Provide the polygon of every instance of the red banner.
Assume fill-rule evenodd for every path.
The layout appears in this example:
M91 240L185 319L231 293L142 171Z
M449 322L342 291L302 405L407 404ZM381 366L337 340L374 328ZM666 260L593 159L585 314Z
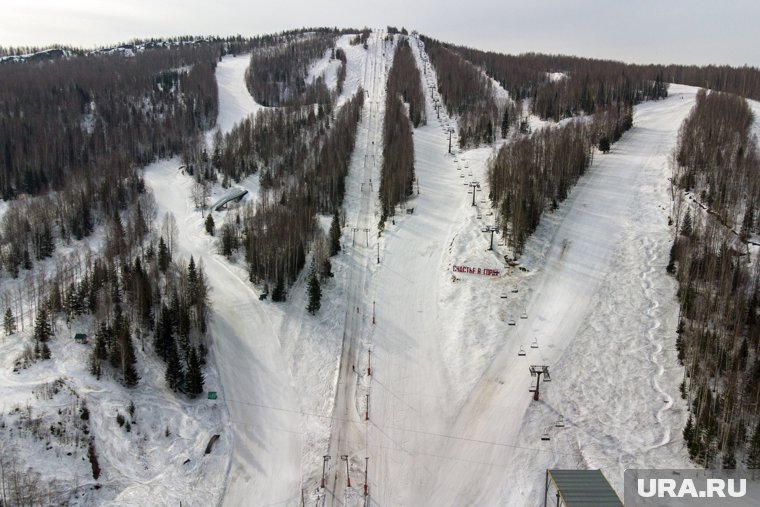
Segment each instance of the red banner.
M497 276L501 273L498 269L486 268L474 267L455 265L453 267L453 271L459 273L472 274L490 276Z

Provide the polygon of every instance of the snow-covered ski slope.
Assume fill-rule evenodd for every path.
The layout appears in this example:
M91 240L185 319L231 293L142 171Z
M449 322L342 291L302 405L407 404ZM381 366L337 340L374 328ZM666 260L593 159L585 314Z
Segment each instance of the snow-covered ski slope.
M423 191L414 207L421 210L427 200L434 217L421 213L397 228L402 241L387 240L386 262L378 278L378 328L375 334L377 358L373 366L372 413L370 456L378 455L379 464L370 469L370 488L379 505L528 505L538 502L545 467L602 468L620 492L623 469L633 466L689 466L679 437L686 411L676 389L683 373L676 363L674 345L677 309L674 284L664 273L670 241L667 219L668 159L681 123L694 102L695 88L672 86L669 100L642 104L636 108L635 126L606 156L599 155L559 212L544 217L522 260L528 271L513 270L495 279L474 275L452 275L452 265L499 268L499 256L487 250L489 237L480 230L492 217L472 206L464 184L473 178L485 183L485 150L474 150L445 161L446 141L434 125L415 131L417 169ZM541 401L531 402L530 364L549 365L552 383L543 383ZM464 162L474 174L454 168ZM517 355L522 344L528 355ZM565 427L554 426L561 416ZM552 440L540 440L545 431ZM468 173L457 181L456 173Z
M449 153L447 128L456 126L443 112L439 123L428 92L427 125L414 130L418 192L407 205L414 213L400 212L377 240L376 198L381 160L385 77L392 58L392 46L382 43L383 33L375 32L367 50L338 39L348 56L347 79L341 102L361 85L368 92L346 187L342 252L333 262L336 277L327 288L319 316L306 316L303 279L295 284L285 305L260 300L242 265L218 256L190 199L190 178L177 172L178 160L156 163L144 172L162 211L173 211L179 222L181 255L202 259L212 287L214 357L221 372L220 398L228 405L231 433L223 436L232 448L225 503L229 505L300 505L302 489L307 502L322 505L363 505L364 465L368 465L370 502L379 505L524 505L537 502L546 466L601 468L620 491L623 469L630 466L688 466L679 436L685 412L677 390L681 376L673 349L676 309L674 284L664 273L670 239L667 224L668 156L681 123L694 102L694 88L672 86L670 99L637 105L634 126L606 155L600 155L558 212L546 214L520 262L527 270L505 269L503 245L490 252L482 227L495 223L488 207L485 168L490 148ZM217 70L220 92L220 123L223 132L258 107L248 94L243 79L248 57L224 58ZM549 364L553 382L542 385L541 401L531 402L529 364ZM453 265L499 269L497 278L453 273ZM326 489L320 489L323 454L328 455ZM242 183L257 199L255 175ZM346 487L344 455L348 456L351 487ZM469 182L480 181L473 206ZM372 353L372 376L367 375L369 349ZM553 426L561 414L565 428ZM424 84L436 82L429 70ZM418 62L423 57L412 40ZM551 441L540 440L548 428ZM522 344L528 355L516 355ZM369 393L369 421L365 420Z
M202 213L194 209L190 197L192 179L176 170L180 161L173 159L155 163L145 169L145 178L156 197L160 217L167 212L175 214L179 231L179 255L186 258L193 255L197 262L202 261L211 287L212 314L209 329L213 342L212 353L221 374L221 385L207 385L206 389L218 391L229 412L230 432L221 434L232 450L227 479L225 500L229 505L270 504L296 496L299 489L302 439L297 391L290 373L290 365L281 351L277 325L260 303L245 270L232 265L216 253L211 237L204 233ZM217 72L220 94L220 110L219 125L228 129L248 114L255 112L258 106L250 97L244 83L244 73L250 58L243 56L227 57L218 65Z

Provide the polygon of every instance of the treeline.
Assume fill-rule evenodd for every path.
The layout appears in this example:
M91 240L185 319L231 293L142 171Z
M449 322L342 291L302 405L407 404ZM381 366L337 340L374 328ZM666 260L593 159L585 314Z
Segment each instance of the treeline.
M371 34L371 30L365 26L359 33L357 33L355 37L351 39L350 44L355 45L361 44L366 50L368 47L368 39Z
M407 103L409 108L408 116L415 128L426 122L425 107L425 99L419 72L408 39L402 38L396 45L393 64L389 72L387 87L387 94L402 98L403 102Z
M327 50L334 47L337 35L327 32L304 35L298 35L277 45L259 48L252 52L250 66L246 72L246 83L251 94L257 102L265 106L287 106L311 104L316 103L326 105L331 102L330 91L320 76L312 83L307 83L308 70L312 62L322 57Z
M424 110L424 97L421 87L421 79L406 39L401 39L396 47L393 63L388 76L383 133L383 161L379 194L382 209L379 227L381 231L387 219L395 215L395 208L399 203L404 203L413 192L413 185L415 177L414 166L414 147L412 133L412 121L408 115L404 102L405 85L414 92L409 95L410 104L409 113ZM418 84L418 94L410 83L416 80Z
M450 113L458 116L459 142L461 148L478 145L482 143L491 144L494 140L498 130L505 138L511 126L515 123L520 115L513 103L497 104L491 81L482 71L458 54L439 42L422 36L430 60L436 71L438 83L438 90L444 104Z
M346 76L347 68L346 70L347 62L347 58L345 52L342 48L337 48L334 52L333 58L339 60L341 63L337 72L337 76L336 91L339 95L343 92L343 88Z
M77 189L73 185L60 192L51 192L45 195L32 198L26 197L15 200L5 213L0 224L0 268L16 278L22 270L32 270L34 262L51 257L59 243L70 244L72 240L80 240L89 236L99 224L113 223L115 217L123 216L124 223L119 241L131 245L140 244L148 231L149 214L153 212L151 199L145 193L145 185L142 177L127 166L118 166L111 169L111 181L100 180L96 183L94 178L86 178Z
M640 66L629 65L618 62L566 56L534 54L508 55L446 44L424 37L425 42L450 49L483 70L501 84L513 100L531 99L529 110L543 119L557 120L582 114L593 114L600 108L606 108L618 103L632 105L647 100L667 97L667 85L664 81L662 74ZM547 75L551 72L564 72L566 77L553 80Z
M760 69L745 66L740 68L728 66L638 65L613 61L558 55L534 54L510 55L447 44L422 36L427 47L441 45L450 49L484 70L507 90L513 100L531 99L531 111L542 118L557 120L583 113L592 114L600 107L607 107L616 102L631 104L667 96L667 83L678 83L729 92L760 101ZM566 74L562 79L551 80L547 73L560 72Z
M216 119L218 99L214 71L217 52L212 47L177 47L142 52L131 58L115 55L89 56L40 64L13 63L0 66L0 140L0 191L5 200L22 193L36 195L49 189L63 190L68 182L107 173L112 166L144 165L156 158L177 154L187 138L213 125Z
M5 200L26 194L25 198L14 201L5 215L0 230L0 267L16 277L20 268L31 269L33 262L51 256L58 243L86 237L104 220L132 208L144 190L144 183L134 169L159 157L169 156L198 141L198 134L216 121L217 93L214 71L218 48L209 46L190 46L165 49L147 50L131 58L120 55L85 56L42 63L13 63L0 66L0 189Z
M585 114L595 114L598 110L611 107L619 103L630 106L648 100L655 100L667 97L668 87L661 73L637 66L618 62L585 58L528 54L520 57L531 67L544 69L548 72L566 72L566 77L553 80L547 78L532 91L531 111L542 118L557 121L564 118Z
M220 247L222 254L231 255L242 246L249 269L250 281L271 287L273 300L284 300L288 284L293 282L304 265L309 248L315 238L319 240L316 213L332 214L342 205L345 189L345 180L349 167L364 98L364 91L360 88L354 97L346 102L337 112L335 120L331 122L328 115L316 116L302 108L286 108L260 113L252 124L242 123L225 140L222 152L226 150L230 140L239 138L235 131L242 130L244 136L263 136L272 141L272 121L286 129L290 136L274 146L267 147L266 155L273 161L261 175L264 192L262 198L255 206L249 205L243 210L241 219L224 224L221 229ZM263 155L257 151L260 145L247 143L251 151L242 154L250 160L263 160Z
M173 260L173 248L177 240L177 231L173 216L167 215L157 242L153 234L148 233L152 226L152 212L124 220L117 214L107 220L105 240L102 255L77 256L72 262L59 262L55 269L27 278L29 286L16 295L4 293L2 299L5 306L3 324L6 335L14 335L34 311L33 345L28 345L16 362L16 368L24 368L35 361L48 359L52 356L48 344L54 336L59 321L79 323L82 316L91 315L95 322L95 333L89 339L94 341L89 360L89 371L98 378L107 375L118 380L128 387L136 386L140 379L135 345L138 340L142 351L154 352L166 362L166 380L169 387L192 396L202 393L203 383L202 367L207 349L205 338L209 313L208 287L202 266L196 266L192 256L188 264ZM125 242L128 237L135 238L133 243ZM135 229L142 231L135 236Z
M308 136L318 123L328 121L324 108L318 107L316 112L313 106L260 109L254 117L250 115L224 136L218 133L214 136L210 166L219 171L226 180L238 181L262 168L260 179L262 187L267 190L279 187L279 183L286 177L303 166L313 140Z
M560 128L545 128L528 137L523 137L503 146L489 165L488 177L490 188L490 200L499 211L498 215L499 225L515 257L521 255L528 238L538 225L543 211L548 207L553 210L566 198L571 188L592 162L592 140L593 128L586 122L576 121Z
M680 313L676 343L679 361L686 369L686 378L681 387L683 397L689 401L690 416L683 433L691 458L702 466L711 467L736 468L738 459L743 457L746 468L760 469L760 277L745 241L753 234L759 232L755 207L760 195L758 181L760 170L756 140L751 136L752 116L744 99L724 93L699 91L694 108L682 126L675 152L674 184L687 194L677 193L675 224L676 233L667 270L677 278ZM742 223L739 234L734 226Z
M760 201L760 174L758 156L751 138L751 128L754 120L752 112L745 100L735 95L701 90L697 94L695 107L680 129L678 149L676 156L678 167L678 184L685 190L695 192L702 203L708 206L723 222L733 228L737 226L743 214L742 228L745 236L756 222L757 206Z

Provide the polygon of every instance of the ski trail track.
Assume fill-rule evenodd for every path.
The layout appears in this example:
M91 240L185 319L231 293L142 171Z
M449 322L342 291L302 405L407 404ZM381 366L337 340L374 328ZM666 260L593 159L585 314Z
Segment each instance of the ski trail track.
M295 387L289 363L282 352L281 337L278 332L278 314L270 311L258 299L258 295L248 281L245 269L230 263L217 254L212 238L205 233L202 215L193 208L190 196L192 180L176 170L181 163L176 159L155 162L145 169L144 178L156 197L159 221L167 211L174 214L178 228L178 243L174 256L188 260L191 255L204 266L211 290L212 310L209 327L212 346L210 359L218 364L222 385L207 385L205 389L218 391L229 412L230 432L222 435L232 449L224 502L229 505L270 504L298 498L303 437L302 419L299 415L298 391ZM250 97L245 87L243 76L249 61L247 54L235 58L227 57L217 67L217 79L220 84L220 128L229 129L247 114L254 113L259 107Z
M614 487L622 491L622 470L632 466L689 466L679 438L686 411L676 391L682 372L676 363L674 347L677 306L674 282L663 273L671 240L667 222L669 169L666 160L675 143L678 128L693 104L696 88L672 85L670 99L637 105L633 130L626 134L608 155L599 154L556 216L547 214L526 249L525 263L534 271L528 275L510 274L495 284L482 283L480 299L490 298L490 305L511 304L498 298L510 286L521 287L509 311L526 308L527 319L519 319L513 328L496 319L487 331L503 337L445 434L457 438L441 439L433 453L445 457L420 489L415 501L428 505L524 505L539 502L546 467L602 468ZM547 364L553 381L541 384L541 401L532 402L529 364ZM560 415L565 418L565 428L554 427ZM516 354L521 345L528 351L525 358ZM549 433L551 441L541 441L543 432ZM539 348L528 348L535 337Z
M444 428L450 411L446 393L451 391L451 375L444 358L447 344L458 339L456 326L448 326L449 318L441 304L443 296L440 290L450 277L446 267L448 246L456 223L467 206L467 198L451 155L447 154L448 138L444 131L449 120L443 113L439 122L426 86L426 106L427 124L414 129L415 171L420 190L405 205L414 212L409 214L399 209L394 223L389 221L384 232L381 264L374 280L374 298L378 301L376 326L374 330L371 394L367 447L369 459L369 493L371 505L431 505L414 501L414 493L425 478L435 472L436 458L424 454L431 449L430 438ZM423 65L416 38L411 38L410 42L425 84L436 82L433 74L422 74Z
M353 505L363 499L363 489L358 479L364 470L366 450L366 415L367 367L363 362L371 336L372 305L369 297L372 271L377 268L373 264L378 246L377 233L376 192L379 185L382 160L382 131L385 102L385 84L387 72L392 60L393 44L384 42L384 31L373 31L368 42L361 71L365 100L359 133L346 186L347 191L344 205L345 219L341 244L342 252L338 261L346 272L342 293L345 305L342 315L341 347L335 383L331 425L327 453L331 458L327 467L325 489L318 494L318 505ZM347 464L352 482L349 488L346 474ZM340 457L347 456L347 462Z

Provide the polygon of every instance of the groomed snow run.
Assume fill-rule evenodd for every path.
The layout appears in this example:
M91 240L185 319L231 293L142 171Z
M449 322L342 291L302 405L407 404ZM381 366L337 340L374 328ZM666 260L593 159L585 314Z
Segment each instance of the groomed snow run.
M488 251L488 236L480 231L495 220L487 202L486 165L492 149L458 150L449 155L447 129L456 125L444 112L439 120L427 96L428 124L413 131L419 192L409 200L410 215L400 208L377 242L376 186L369 192L370 179L379 182L384 79L393 51L375 31L368 50L348 45L347 91L362 85L368 94L346 188L343 252L332 261L337 278L324 288L323 308L315 319L306 315L303 276L290 290L289 302L281 305L261 301L242 264L216 255L212 239L203 233L201 213L190 205L190 178L176 171L178 160L159 162L144 171L162 212L173 212L180 228L180 255L202 261L212 287L212 353L221 372L221 385L206 388L219 391L228 408L231 432L223 436L232 451L224 502L229 505L299 505L302 497L322 505L363 505L364 465L368 465L368 491L372 505L523 505L538 503L546 467L600 468L621 493L623 469L632 466L689 466L679 435L686 412L676 390L681 377L673 347L676 314L675 285L663 272L671 237L667 224L668 158L681 123L694 102L695 88L672 86L669 99L637 105L633 126L607 155L597 154L592 166L557 212L545 215L520 261L525 271L504 266L505 246ZM241 84L248 59L225 59L219 66L220 111L233 111L219 123L230 126L257 107ZM548 364L553 381L542 385L540 402L531 402L529 364ZM499 269L499 277L453 273L454 264ZM326 488L321 488L322 455L327 453ZM258 198L254 175L242 183ZM347 488L343 455L347 455L351 486ZM473 206L469 183L480 181ZM516 355L521 345L528 351L524 358ZM225 76L224 64L237 67ZM370 349L373 375L367 374ZM560 415L566 426L554 427Z

